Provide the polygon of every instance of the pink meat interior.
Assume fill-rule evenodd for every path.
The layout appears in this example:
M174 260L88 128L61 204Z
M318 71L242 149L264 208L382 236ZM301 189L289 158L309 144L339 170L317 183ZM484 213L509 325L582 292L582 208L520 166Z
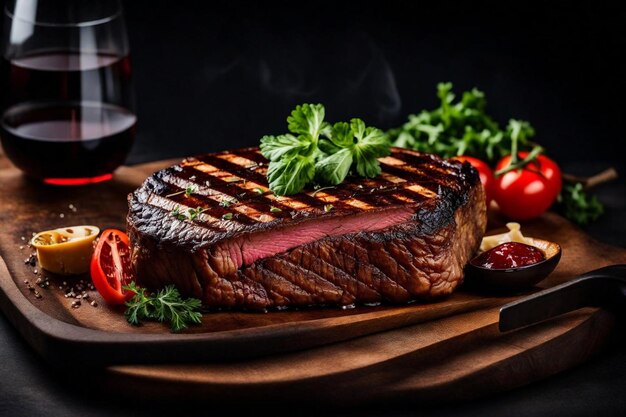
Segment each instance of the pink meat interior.
M414 215L414 209L406 207L372 212L367 212L355 215L342 217L331 217L306 221L294 226L286 227L281 229L262 232L244 236L224 242L228 245L227 249L231 259L235 263L237 268L251 264L257 260L287 251L292 248L328 237L338 236L363 231L372 231L384 229L391 226L408 221Z

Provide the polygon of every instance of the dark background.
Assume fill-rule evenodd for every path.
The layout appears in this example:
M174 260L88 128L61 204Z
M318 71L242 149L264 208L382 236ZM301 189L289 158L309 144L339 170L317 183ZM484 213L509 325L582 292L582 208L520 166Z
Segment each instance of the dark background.
M402 2L392 1L361 3L321 2L258 2L156 2L126 1L126 5L138 97L139 137L130 161L210 151L232 147L257 144L261 135L286 131L285 118L295 105L307 101L324 103L330 121L361 117L369 124L385 129L401 124L409 114L436 105L435 86L438 81L452 81L458 93L476 86L486 93L490 112L503 125L512 117L529 120L537 130L537 138L563 165L592 158L625 167L622 157L614 151L624 143L623 123L626 64L626 37L624 8L588 2L585 7L562 2L510 7L505 1L482 5L475 2Z
M128 162L133 163L256 144L262 135L285 131L287 114L297 103L323 102L330 121L361 117L369 124L385 129L401 124L409 114L436 105L435 86L438 81L453 81L457 93L476 86L487 94L489 112L503 125L511 118L528 119L537 130L537 139L568 172L590 175L613 164L626 177L626 165L623 158L626 60L626 15L624 7L593 2L578 6L567 2L517 3L514 7L503 1L491 3L411 2L385 1L368 4L329 2L260 2L256 5L235 1L133 1L125 1L134 70L139 122L137 142ZM466 415L620 415L626 406L626 343L622 323L602 355L577 368L531 386L478 401L432 409L395 403L361 410L322 410L329 415L450 415L460 408ZM139 401L123 409L96 388L76 388L76 379L86 377L77 370L68 378L46 368L2 317L0 325L0 415L172 415L176 409L192 407L173 401L172 406L156 409ZM626 184L623 178L596 191L606 206L607 215L587 229L595 238L626 247ZM209 404L201 407L208 414L238 413ZM263 411L281 414L274 404L265 404L247 413ZM297 415L321 413L307 409L285 411Z

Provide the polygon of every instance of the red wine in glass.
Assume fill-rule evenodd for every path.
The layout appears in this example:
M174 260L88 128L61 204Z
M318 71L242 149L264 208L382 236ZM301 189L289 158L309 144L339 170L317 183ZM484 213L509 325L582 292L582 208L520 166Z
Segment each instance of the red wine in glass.
M5 21L11 29L4 34L3 60L0 65L2 86L2 105L0 113L0 138L7 157L28 176L47 183L62 185L86 184L110 179L115 169L124 163L134 141L136 118L133 109L130 62L121 7L117 0L95 0L97 7L93 3L74 0L59 0L54 3L39 3L33 0L13 0L5 10ZM35 9L36 15L20 16L19 13ZM30 8L16 6L17 2L30 4Z
M0 133L5 152L15 165L30 176L54 184L79 184L102 181L110 178L114 170L123 163L133 143L136 117L131 111L121 106L98 101L93 92L79 93L82 88L90 88L89 82L116 79L118 91L108 92L121 95L127 90L122 84L130 81L128 59L101 55L89 55L87 59L77 54L65 54L55 53L24 58L6 63L12 101L18 102L5 110L0 121ZM71 99L78 96L91 98L95 101L76 101ZM113 101L124 101L120 96ZM42 100L34 97L51 97Z

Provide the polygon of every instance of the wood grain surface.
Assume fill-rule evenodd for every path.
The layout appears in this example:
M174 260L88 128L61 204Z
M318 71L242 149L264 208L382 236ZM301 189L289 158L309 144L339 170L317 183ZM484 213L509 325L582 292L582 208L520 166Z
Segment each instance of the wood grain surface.
M311 392L330 400L345 400L348 393L354 401L402 397L416 399L468 398L524 384L571 367L595 351L611 329L612 317L603 310L588 308L518 331L501 334L497 329L499 307L525 294L501 296L462 289L444 300L401 307L387 306L350 309L315 309L262 314L227 312L204 314L203 324L183 334L172 334L161 324L153 323L136 328L125 323L121 310L107 306L93 290L89 292L99 306L83 305L75 310L61 286L72 286L89 277L69 278L50 277L51 287L39 290L43 298L35 298L23 281L35 282L34 268L23 263L31 252L25 243L35 231L80 224L123 228L126 211L126 195L149 174L173 161L162 161L118 170L113 181L86 187L56 188L29 181L13 168L0 169L1 232L0 237L0 307L30 344L49 362L58 365L69 357L105 357L106 376L116 388L131 384L135 393L144 390L147 396L175 395L250 398L276 396L303 399ZM590 269L626 261L626 250L599 243L562 218L550 213L524 225L523 230L529 235L561 243L563 256L557 270L536 289L554 286Z

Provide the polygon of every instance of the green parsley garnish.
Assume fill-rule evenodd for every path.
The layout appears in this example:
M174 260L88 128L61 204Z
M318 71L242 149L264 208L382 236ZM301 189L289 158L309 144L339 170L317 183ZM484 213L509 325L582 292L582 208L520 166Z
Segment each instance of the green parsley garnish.
M463 155L470 155L493 164L502 157L510 154L512 146L512 135L516 136L518 150L529 150L536 145L529 140L535 133L531 125L525 121L510 120L506 129L502 130L486 111L486 102L484 93L477 89L464 92L460 100L455 101L451 83L438 83L437 94L440 102L439 107L432 110L424 110L417 114L409 115L407 123L398 128L389 130L387 134L394 145L424 152L434 153L446 158Z
M233 213L224 213L226 214L222 215L222 220L231 220L233 217Z
M270 206L270 212L275 213L281 212L283 211L279 208L274 206Z
M200 299L192 298L183 299L174 285L168 285L156 293L147 295L144 289L132 282L122 288L126 290L136 293L126 304L125 317L130 324L139 325L142 320L152 320L169 323L172 332L179 332L187 328L189 324L200 324L202 315L199 311L201 304Z
M605 209L596 196L591 196L586 193L581 183L575 183L573 184L564 184L562 190L557 199L556 209L569 219L580 225L584 225L599 218Z
M264 190L260 188L255 188L253 191L258 194L264 194Z
M262 153L270 162L267 172L270 190L279 195L289 195L298 193L307 185L315 181L321 184L332 185L341 184L352 169L359 176L372 178L378 175L381 171L377 158L389 155L390 145L382 131L373 127L367 127L361 119L352 119L350 123L340 122L332 125L324 121L325 109L322 104L303 104L297 106L287 119L289 133L277 136L264 136L261 140L260 148Z
M179 220L185 220L186 218L186 216L181 212L180 211L180 206L178 205L176 205L173 209L170 214L174 217Z

